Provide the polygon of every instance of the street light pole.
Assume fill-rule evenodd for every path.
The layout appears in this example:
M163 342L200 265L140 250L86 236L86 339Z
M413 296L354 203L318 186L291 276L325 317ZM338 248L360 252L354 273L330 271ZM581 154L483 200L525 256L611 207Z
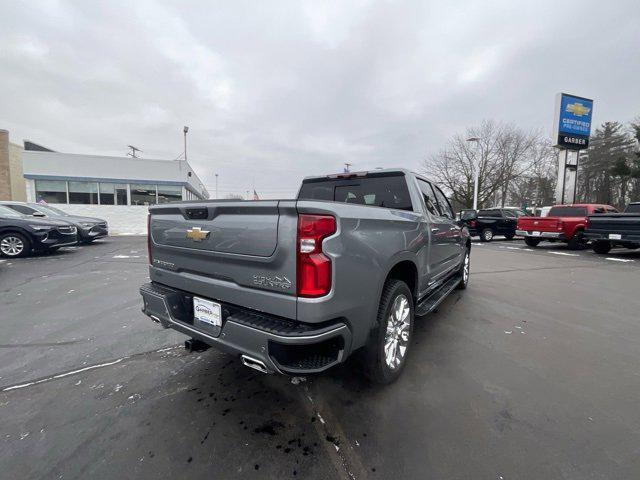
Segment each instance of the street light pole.
M479 163L477 159L474 153L474 188L473 209L477 211L478 203L478 199L479 177ZM480 138L476 137L467 138L467 142L475 142L477 147L479 144Z
M215 189L216 199L218 199L218 173L215 173Z
M189 128L188 126L184 126L183 128L184 138L184 157L185 163L187 160L187 135Z

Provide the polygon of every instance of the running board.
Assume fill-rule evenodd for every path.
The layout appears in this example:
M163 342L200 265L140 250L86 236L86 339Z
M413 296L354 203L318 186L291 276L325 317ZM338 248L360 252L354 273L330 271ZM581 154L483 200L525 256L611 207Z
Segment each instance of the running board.
M427 314L434 310L457 286L461 280L461 274L456 274L444 283L438 289L418 303L415 313L416 316L422 316Z

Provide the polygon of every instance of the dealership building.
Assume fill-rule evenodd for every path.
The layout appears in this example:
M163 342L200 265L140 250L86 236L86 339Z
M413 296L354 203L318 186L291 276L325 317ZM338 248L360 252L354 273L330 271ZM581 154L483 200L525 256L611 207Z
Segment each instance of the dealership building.
M7 168L7 184L12 179L11 188L6 189L11 195L0 195L7 200L25 200L29 202L44 202L55 205L69 213L103 218L107 220L115 233L146 233L146 217L149 205L174 201L207 199L209 195L202 182L188 162L183 160L165 160L63 153L57 152L25 140L24 147L19 149L13 144L7 145L7 153L11 147L11 169ZM8 173L21 170L21 175L14 174L9 178Z

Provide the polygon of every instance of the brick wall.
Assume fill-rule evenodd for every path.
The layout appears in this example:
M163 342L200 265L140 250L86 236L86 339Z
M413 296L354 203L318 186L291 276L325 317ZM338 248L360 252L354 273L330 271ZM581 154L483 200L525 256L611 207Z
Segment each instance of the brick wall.
M9 143L9 132L6 130L0 130L0 200L11 200L11 183L10 166Z

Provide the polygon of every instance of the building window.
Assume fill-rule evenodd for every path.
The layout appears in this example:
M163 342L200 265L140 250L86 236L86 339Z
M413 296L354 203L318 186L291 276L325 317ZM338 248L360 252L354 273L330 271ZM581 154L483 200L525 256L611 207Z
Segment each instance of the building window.
M105 205L127 205L127 184L103 183L99 183L100 200L100 204Z
M98 204L98 191L96 182L78 182L68 181L69 189L69 204Z
M35 180L36 196L36 201L38 202L43 201L47 203L60 203L67 204L67 190L65 181Z
M156 185L144 184L130 184L131 192L131 205L148 205L156 203Z
M182 200L182 187L177 185L158 185L157 189L158 193L158 203L165 203Z
M115 205L115 184L111 183L100 183L99 186L100 200L100 204L105 205Z
M116 204L119 205L128 205L127 194L127 185L125 184L115 184L115 188Z

